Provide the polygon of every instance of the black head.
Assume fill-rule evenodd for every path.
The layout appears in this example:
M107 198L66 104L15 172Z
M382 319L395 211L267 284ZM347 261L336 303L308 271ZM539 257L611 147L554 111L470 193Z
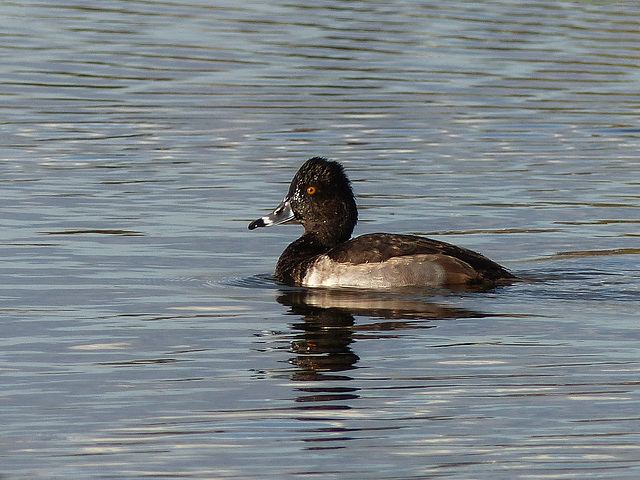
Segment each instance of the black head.
M326 246L332 246L349 239L357 221L357 209L350 182L339 163L320 157L314 157L305 162L295 175L290 186L287 196L283 202L272 214L252 222L248 227L252 229L261 226L269 226L294 220L302 224L305 228L305 235L311 235L317 241Z

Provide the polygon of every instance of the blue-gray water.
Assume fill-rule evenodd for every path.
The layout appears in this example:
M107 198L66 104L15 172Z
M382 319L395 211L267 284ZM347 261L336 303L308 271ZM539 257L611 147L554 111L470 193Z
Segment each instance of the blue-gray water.
M0 476L7 479L442 478L455 479L576 478L637 479L640 475L640 168L640 5L599 2L305 2L106 1L54 1L0 2L0 199L2 207L0 238ZM279 204L298 165L315 154L342 161L353 182L362 218L355 234L378 231L424 234L480 251L524 277L536 280L484 292L359 293L285 289L270 278L278 255L302 231L295 225L248 232L246 224Z

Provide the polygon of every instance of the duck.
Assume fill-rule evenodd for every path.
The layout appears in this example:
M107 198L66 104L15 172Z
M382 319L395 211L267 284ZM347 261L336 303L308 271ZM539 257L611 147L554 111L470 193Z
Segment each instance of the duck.
M279 282L289 286L370 289L385 289L405 287L460 287L472 285L494 285L512 281L517 278L505 268L479 253L441 241L410 234L370 233L351 238L358 219L358 211L351 184L341 164L323 157L312 157L302 165L292 179L286 197L272 212L248 224L248 230L284 224L297 223L304 227L303 235L285 248L275 266L275 276Z

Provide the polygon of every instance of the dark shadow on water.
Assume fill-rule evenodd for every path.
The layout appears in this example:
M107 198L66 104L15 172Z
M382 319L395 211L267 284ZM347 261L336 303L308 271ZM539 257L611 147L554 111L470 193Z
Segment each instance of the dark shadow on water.
M301 322L292 323L293 329L299 333L296 340L292 341L291 350L296 356L289 361L299 369L294 375L295 380L317 380L326 379L330 377L335 379L336 375L326 375L330 373L343 372L355 367L359 359L349 346L354 342L353 337L355 318L346 310L331 308L320 308L303 304L292 306L291 312L302 316Z
M292 336L289 363L295 367L289 378L296 383L294 400L299 410L333 410L350 409L350 401L359 398L359 388L350 383L354 378L349 372L357 369L360 358L354 350L354 344L361 339L375 339L396 338L404 332L435 328L438 321L468 318L488 318L495 314L447 305L448 299L493 293L509 286L503 285L482 285L462 287L458 290L429 288L386 290L338 289L291 287L278 283L273 275L261 274L239 279L227 280L223 284L239 287L277 290L277 302L288 307L288 315L300 317L291 322Z
M426 299L400 293L320 289L281 290L278 302L290 308L288 314L300 316L300 320L291 324L296 335L291 344L291 352L296 355L290 359L290 363L298 367L292 375L292 380L301 382L336 381L348 381L352 379L348 372L356 368L360 357L353 351L354 335L382 338L396 336L398 331L435 328L434 321L461 318L478 318L489 316L480 312L443 305ZM345 385L337 386L332 382L326 386L317 384L296 389L302 394L295 401L302 403L348 400L358 398L357 389Z

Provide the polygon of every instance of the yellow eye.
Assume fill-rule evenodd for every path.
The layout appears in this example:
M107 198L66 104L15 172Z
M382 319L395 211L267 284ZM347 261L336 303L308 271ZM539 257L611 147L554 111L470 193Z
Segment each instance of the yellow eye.
M307 187L306 192L309 195L313 195L315 194L317 190L316 187L312 186L308 186L310 187Z

